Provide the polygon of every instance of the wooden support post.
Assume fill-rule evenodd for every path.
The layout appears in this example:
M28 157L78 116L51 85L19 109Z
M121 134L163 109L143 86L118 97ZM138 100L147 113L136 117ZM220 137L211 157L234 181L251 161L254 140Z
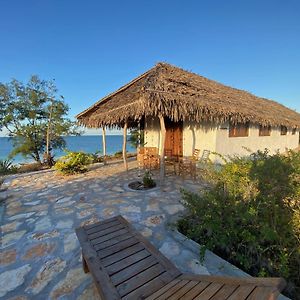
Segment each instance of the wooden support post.
M125 122L123 130L123 150L122 148L123 156L124 166L126 171L128 171L127 156L126 150L127 136L127 122Z
M102 135L103 151L103 159L104 157L103 163L106 164L106 130L104 126L102 128Z
M165 152L164 154L165 146L165 141L166 131L164 118L163 116L159 116L161 133L160 136L160 178L161 182L163 182L165 174Z

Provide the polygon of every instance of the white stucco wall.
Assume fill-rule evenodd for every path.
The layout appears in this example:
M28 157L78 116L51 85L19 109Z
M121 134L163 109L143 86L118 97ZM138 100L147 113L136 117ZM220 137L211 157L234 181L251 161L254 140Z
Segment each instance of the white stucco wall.
M157 118L148 117L147 119L146 117L145 124L144 137L145 147L155 147L160 148L160 126L159 119Z
M254 125L250 126L249 131L249 137L229 137L229 133L228 124L224 124L223 126L219 126L216 136L216 152L225 155L246 155L250 153L244 148L248 148L252 152L259 150L269 149L271 153L275 153L277 151L284 152L288 149L293 149L297 147L299 142L299 131L297 131L295 135L292 135L291 129L288 129L287 135L281 135L280 128L276 127L272 127L270 136L259 136L259 126ZM222 128L228 128L226 129L220 129Z
M201 157L203 150L215 151L216 147L216 140L217 128L213 124L203 123L200 124L195 122L184 122L183 127L183 156L192 156L194 149L200 149L200 157Z
M184 122L183 127L183 155L188 156L192 155L194 149L201 149L200 157L203 150L208 150L219 153L225 156L230 155L247 155L250 153L244 148L248 148L252 152L259 150L269 149L271 153L278 151L283 152L287 149L295 149L299 144L299 129L294 136L289 128L287 135L280 135L280 128L272 127L271 134L270 136L259 136L259 126L253 125L249 128L249 137L229 137L229 124L217 125L206 123ZM146 147L160 147L160 126L158 118L147 118L145 126L145 137ZM211 156L212 160L215 157Z

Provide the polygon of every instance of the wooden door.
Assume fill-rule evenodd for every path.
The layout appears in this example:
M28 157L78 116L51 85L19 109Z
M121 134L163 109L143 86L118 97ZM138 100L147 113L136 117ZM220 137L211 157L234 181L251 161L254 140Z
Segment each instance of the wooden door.
M169 119L165 119L166 132L165 143L165 149L167 150L171 150L173 156L182 156L183 154L183 144L182 146L183 140L183 122L174 122Z

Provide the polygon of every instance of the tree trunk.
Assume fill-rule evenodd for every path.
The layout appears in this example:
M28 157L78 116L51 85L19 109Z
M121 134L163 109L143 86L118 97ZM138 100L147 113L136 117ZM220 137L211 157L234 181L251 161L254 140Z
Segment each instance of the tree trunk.
M124 166L126 171L128 171L127 156L126 150L127 136L127 122L125 122L123 130L123 150L122 148L123 156Z
M103 159L104 159L103 161L105 165L106 163L106 131L105 127L102 127L102 135L103 151Z
M161 133L160 138L160 178L161 182L163 182L165 174L165 161L164 163L165 157L164 151L165 145L165 139L166 131L164 118L163 116L159 116Z

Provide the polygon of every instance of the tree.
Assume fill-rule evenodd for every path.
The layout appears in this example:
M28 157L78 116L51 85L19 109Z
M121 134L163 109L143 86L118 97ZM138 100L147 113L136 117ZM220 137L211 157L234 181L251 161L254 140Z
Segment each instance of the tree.
M128 140L132 146L132 147L137 148L139 147L137 146L144 146L144 130L139 130L138 128L134 128L130 130L130 134L128 138Z
M65 148L65 141L62 136L67 135L76 135L80 134L75 123L66 117L70 107L64 101L63 97L57 95L57 89L53 81L48 81L42 80L37 76L32 76L26 85L14 79L8 84L0 83L0 130L6 129L12 139L14 147L11 156L21 154L26 157L31 157L37 162L41 163L41 156L45 152L48 163L51 156L51 150Z

